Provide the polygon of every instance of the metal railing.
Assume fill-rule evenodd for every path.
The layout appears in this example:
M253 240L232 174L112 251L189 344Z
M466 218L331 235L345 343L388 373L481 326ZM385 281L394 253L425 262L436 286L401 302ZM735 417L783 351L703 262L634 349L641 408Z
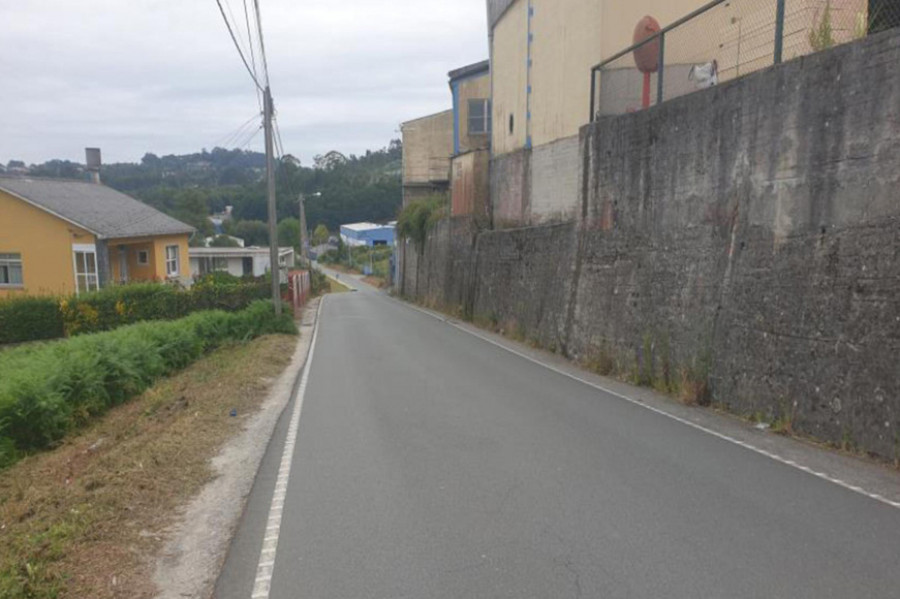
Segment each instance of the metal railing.
M900 26L900 3L895 0L715 0L667 26L651 36L608 58L591 69L590 122L599 116L621 114L645 109L675 97L723 83L780 62L849 42L892 27Z

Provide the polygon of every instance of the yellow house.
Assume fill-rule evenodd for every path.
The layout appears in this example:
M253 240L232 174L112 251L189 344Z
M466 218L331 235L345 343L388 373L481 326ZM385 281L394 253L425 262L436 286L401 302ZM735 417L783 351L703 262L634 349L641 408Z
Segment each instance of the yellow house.
M158 280L189 284L188 239L195 229L133 198L98 183L63 180L0 177L0 297L18 294L71 294L94 290L111 283Z

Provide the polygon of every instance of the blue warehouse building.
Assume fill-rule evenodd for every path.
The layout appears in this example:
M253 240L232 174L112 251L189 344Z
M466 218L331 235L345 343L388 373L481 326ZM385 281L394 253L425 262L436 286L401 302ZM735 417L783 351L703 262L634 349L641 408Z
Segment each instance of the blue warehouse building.
M367 222L343 225L341 225L340 230L341 237L344 243L353 246L371 246L386 245L393 246L395 243L395 233L396 221L382 225Z

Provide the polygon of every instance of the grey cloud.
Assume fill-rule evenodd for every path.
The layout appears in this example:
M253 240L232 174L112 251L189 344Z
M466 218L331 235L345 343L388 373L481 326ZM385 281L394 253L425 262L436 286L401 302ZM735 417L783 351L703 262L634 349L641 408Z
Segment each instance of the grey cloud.
M138 160L144 152L176 153L193 151L227 137L258 110L254 89L228 37L214 0L82 0L34 0L0 5L0 70L7 75L0 115L0 162L15 158L37 163L52 158L81 159L84 145L101 145L106 161ZM446 71L487 57L484 0L302 0L261 0L272 87L285 149L309 164L313 155L332 149L356 154L385 145L396 135L399 122L450 107ZM243 22L243 1L229 0L233 14ZM261 134L250 147L261 149Z

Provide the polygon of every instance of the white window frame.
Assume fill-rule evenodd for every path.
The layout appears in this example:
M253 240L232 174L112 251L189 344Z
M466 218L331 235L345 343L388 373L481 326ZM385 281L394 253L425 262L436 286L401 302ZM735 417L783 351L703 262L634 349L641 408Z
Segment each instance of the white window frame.
M137 264L143 266L149 265L149 250L138 250L137 255Z
M491 103L489 98L468 99L467 129L468 135L486 135L491 133L492 118L491 109ZM481 106L481 116L473 119L473 106ZM477 129L473 128L473 122L481 123L482 129Z
M84 279L84 285L86 292L99 290L99 264L97 258L96 246L93 244L72 244L73 272L76 296L80 295L81 291L81 286L78 281L80 277ZM87 271L87 255L93 255L95 273L91 273ZM84 255L85 273L79 273L78 268L78 258L79 254Z
M167 278L177 278L180 274L180 247L177 245L167 245L165 248L165 258L166 274ZM174 250L174 257L170 257L169 252L170 249Z
M24 270L21 252L0 252L0 268L4 268L6 272L7 283L0 281L0 288L9 289L17 289L24 288ZM12 268L17 265L18 267L20 282L14 283L11 273ZM12 257L17 255L17 258Z

